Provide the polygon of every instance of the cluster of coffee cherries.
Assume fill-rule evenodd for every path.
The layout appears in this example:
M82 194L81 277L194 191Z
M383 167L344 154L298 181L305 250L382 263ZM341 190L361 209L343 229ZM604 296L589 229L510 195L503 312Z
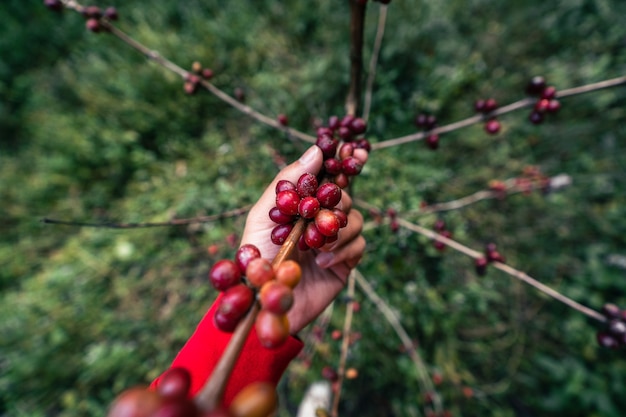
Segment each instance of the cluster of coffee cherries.
M234 260L223 259L215 263L209 271L209 280L213 287L222 293L218 300L217 310L213 318L217 328L226 332L232 332L257 299L261 308L256 318L255 327L258 338L262 345L268 348L276 348L283 344L289 336L289 323L286 315L294 301L293 290L300 280L302 273L300 265L295 260L286 260L274 266L266 259L261 257L259 249L255 245L247 244L241 246L236 253Z
M183 368L171 368L161 376L156 390L145 387L134 387L126 390L117 397L109 409L106 417L261 417L270 416L275 411L278 401L276 390L271 384L263 382L252 383L241 390L235 397L228 407L219 406L212 410L204 411L190 398L189 391L191 384L191 378L189 372Z
M501 129L501 124L496 117L490 114L498 108L498 102L493 98L489 98L485 99L479 99L475 101L474 106L474 110L478 113L485 115L487 118L484 125L484 129L487 133L492 134L497 134Z
M621 308L616 305L611 303L607 303L602 307L601 311L607 320L605 328L597 332L596 336L598 344L603 347L614 349L626 346L626 310Z
M529 82L526 88L526 93L531 96L538 98L529 116L529 120L534 124L539 124L543 122L546 115L552 113L558 112L561 107L560 101L556 99L557 89L553 86L546 85L546 80L541 76L534 76Z
M484 255L475 259L475 269L476 273L480 276L484 276L486 273L488 264L492 262L496 262L505 263L506 260L504 256L499 252L495 243L491 242L491 243L486 244L485 248Z
M435 133L431 133L430 131L437 127L437 121L436 116L424 113L419 113L415 118L414 122L416 126L428 134L425 139L425 143L428 148L434 150L438 149L439 145L439 135Z
M110 21L114 21L118 19L118 13L116 7L108 7L104 10L98 6L84 6L79 11L86 20L86 28L92 32L97 33L107 29L102 24L102 18L106 19ZM62 0L44 0L44 5L49 9L55 11L61 11L64 6Z
M187 73L185 77L184 87L184 91L189 95L193 95L197 92L201 79L210 80L214 76L213 69L203 67L201 63L195 60L192 64L191 72Z
M437 233L446 238L452 238L452 231L448 230L445 221L439 218L434 225L434 229ZM436 249L441 252L445 250L446 246L444 243L434 239L433 244Z

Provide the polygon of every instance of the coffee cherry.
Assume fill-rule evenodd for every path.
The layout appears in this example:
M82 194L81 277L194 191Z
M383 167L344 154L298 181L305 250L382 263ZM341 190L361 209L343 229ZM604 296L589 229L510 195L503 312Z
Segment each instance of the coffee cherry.
M345 188L349 185L350 181L349 177L345 173L341 173L336 175L333 180L335 184L341 188Z
M430 130L434 128L436 126L437 120L435 116L421 113L423 114L418 114L415 119L415 124L418 128L422 128L425 130Z
M545 113L548 110L549 106L550 100L546 99L541 99L536 102L536 103L534 107L534 111L541 113Z
M485 112L484 107L485 109L485 100L483 99L479 99L474 102L474 110L479 113L483 113Z
M346 213L342 210L338 208L331 209L339 221L340 227L341 228L343 228L347 226L348 222L348 217Z
M371 145L370 143L367 139L363 138L362 138L355 141L354 144L355 149L363 149L367 151L369 153L371 150Z
M286 115L284 114L279 114L277 117L278 122L283 126L287 126L288 124L288 119Z
M213 287L219 291L224 291L241 282L241 272L237 264L233 261L227 259L223 259L214 264L209 273L209 280Z
M327 381L333 382L337 381L339 378L337 371L333 368L329 366L325 366L322 370L321 372L323 378L329 380Z
M114 21L118 20L118 13L116 8L111 6L112 7L108 7L105 9L104 16L108 19L112 21Z
M597 341L600 346L606 348L614 349L618 348L620 344L616 337L606 332L598 332L596 335Z
M304 233L300 236L300 237L297 244L298 250L302 251L303 252L311 249L311 247L306 243Z
M316 193L316 197L320 204L324 208L333 208L340 202L342 195L342 191L340 187L336 184L332 183L325 183L318 188Z
M286 314L292 306L294 301L293 290L288 286L275 280L273 280L264 284L261 288L259 294L259 301L262 308L276 314Z
M299 206L298 211L301 217L308 219L314 218L320 210L321 207L318 199L312 196L308 196L303 198L300 202Z
M111 406L106 417L150 417L157 412L160 406L164 403L165 399L159 395L156 391L142 387L136 387L125 390L117 397Z
M446 229L446 225L445 221L441 219L437 219L433 227L434 230L438 232L440 232Z
M100 22L97 18L91 18L86 21L86 28L92 32L95 33L99 33L102 28Z
M342 160L352 156L354 152L354 145L351 143L343 143L339 149L339 151L338 156L340 160Z
M546 86L541 93L541 98L550 100L556 97L556 93L557 91L555 87L553 86Z
M541 113L536 111L532 111L529 116L529 120L534 124L540 124L542 123L544 119L544 115Z
M361 171L363 167L363 163L358 159L353 157L349 157L342 160L342 167L343 173L349 176L353 176L358 175Z
M310 173L305 173L300 176L297 182L296 189L298 195L302 198L315 195L316 191L318 187L318 182L316 176Z
M235 262L239 268L240 272L243 274L245 273L248 263L252 260L261 257L261 253L257 247L251 244L245 244L240 247L236 253L235 258Z
M325 243L326 239L325 235L321 233L314 222L310 222L312 223L308 223L303 234L304 241L308 247L315 249L322 247Z
M204 68L201 73L202 78L208 80L212 78L213 78L214 74L213 70L209 68Z
M298 262L291 260L287 260L282 262L275 267L275 280L278 282L288 286L293 289L300 282L302 274L302 270Z
M59 0L44 0L44 4L49 10L56 11L61 11L63 8L63 3Z
M496 134L500 131L501 127L501 125L499 121L495 119L491 119L486 122L484 128L487 133L492 134Z
M339 220L335 214L331 210L327 209L322 209L315 217L315 225L321 234L328 237L331 236L335 236L338 232L340 228L340 224Z
M297 216L289 215L287 215L281 212L277 207L273 207L269 212L269 216L271 220L278 224L290 224L294 222L296 220Z
M232 417L267 417L273 414L278 404L278 396L273 385L266 382L255 382L245 387L235 396L228 409L229 413Z
M251 260L247 267L245 275L252 286L258 288L262 287L262 285L271 280L274 279L274 272L273 268L271 264L267 259L261 258L258 258Z
M270 349L279 347L286 341L289 335L289 323L285 314L275 314L267 310L261 309L258 314L255 323L255 329L260 343L265 347Z
M352 131L356 135L364 133L367 127L366 122L361 118L354 118L350 123L349 127Z
M341 173L342 171L342 165L340 160L336 158L332 157L327 159L324 162L324 168L326 172L330 175L336 175Z
M324 134L320 136L319 135L316 141L316 145L321 149L324 159L326 160L335 156L337 149L338 145L338 141L332 138L332 136L328 134Z
M550 113L555 113L559 111L561 107L560 101L559 101L555 99L550 99L549 102L547 110Z
M498 105L497 101L493 98L489 98L485 100L483 110L484 113L490 113L497 109Z
M614 319L609 322L608 327L608 332L614 336L619 339L626 335L626 323L619 319Z
M180 367L175 367L167 370L160 379L157 387L157 391L162 397L177 399L183 399L187 398L191 383L191 375L187 369Z
M276 226L272 229L271 236L271 240L274 244L278 245L282 245L287 239L293 228L293 224L289 223L290 224L280 224Z
M297 215L300 198L299 194L294 190L285 190L280 192L276 196L276 206L283 214L290 215Z
M437 134L431 134L426 137L425 142L428 148L434 150L438 149L439 145L439 135Z
M245 314L251 306L254 300L254 294L250 287L244 284L238 284L224 291L219 301L217 312L224 318L233 320L237 320L245 315Z
M102 10L97 6L88 6L83 8L81 12L84 17L88 19L100 19L102 16Z
M480 257L475 260L475 270L478 276L484 276L486 273L488 262L488 260L484 257Z
M165 399L164 403L160 406L156 413L150 417L197 417L199 412L193 401L186 399L178 399L174 400L170 399Z
M546 85L546 82L543 76L536 76L531 79L526 87L526 93L533 96L541 94L541 93L544 89Z
M296 190L296 184L288 180L281 180L277 182L275 190L276 194L286 190Z
M616 304L609 303L605 303L601 309L601 312L606 318L611 319L616 319L620 318L621 310Z
M338 136L345 141L351 141L353 138L353 133L351 129L347 126L340 126L337 131Z

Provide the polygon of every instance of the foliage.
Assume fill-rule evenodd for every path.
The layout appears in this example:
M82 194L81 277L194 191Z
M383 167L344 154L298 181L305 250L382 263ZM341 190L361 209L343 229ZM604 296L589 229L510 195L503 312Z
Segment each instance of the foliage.
M107 35L86 34L81 17L73 13L50 14L38 0L7 0L0 18L0 198L2 205L0 248L0 416L101 415L113 396L128 385L148 382L166 368L214 297L205 277L211 262L234 252L232 233L242 231L243 218L179 227L124 230L76 228L40 224L41 217L96 221L146 222L218 213L252 203L275 173L274 153L293 160L307 146L257 124L207 94L185 97L181 81ZM489 180L517 177L526 165L538 165L546 175L569 174L574 185L558 192L485 201L441 215L459 241L480 250L486 242L496 242L510 264L594 309L609 301L626 306L624 271L626 251L625 96L623 87L565 99L560 113L539 126L530 125L523 110L503 117L503 132L490 137L477 125L442 136L440 149L433 153L419 142L374 152L352 194L382 209L389 207L430 228L438 216L419 214L420 204L453 200L485 188ZM440 254L426 238L381 226L367 230L368 250L360 270L394 309L415 340L431 374L443 375L437 389L455 416L618 416L625 407L623 352L603 351L594 344L595 324L493 269L483 279L474 274L471 259L449 250ZM375 85L370 133L373 142L414 132L413 117L422 110L436 114L441 125L471 116L474 99L493 96L502 104L519 99L529 76L540 74L559 89L619 76L626 70L624 2L605 0L492 2L447 0L434 2L392 2ZM335 2L258 1L144 2L117 2L122 29L185 68L196 59L215 70L215 84L228 92L244 87L249 105L271 116L285 112L294 127L311 133L314 119L342 113L348 78L348 6ZM354 345L348 362L359 370L359 378L347 382L342 399L343 415L419 415L424 399L413 368L387 322L359 292L362 307L353 326L363 337ZM285 416L323 366L337 362L338 344L327 337L317 345L311 370L296 362L286 377ZM365 45L373 45L378 4L370 3ZM340 328L344 305L338 302L329 328ZM218 245L217 255L206 252L210 244Z

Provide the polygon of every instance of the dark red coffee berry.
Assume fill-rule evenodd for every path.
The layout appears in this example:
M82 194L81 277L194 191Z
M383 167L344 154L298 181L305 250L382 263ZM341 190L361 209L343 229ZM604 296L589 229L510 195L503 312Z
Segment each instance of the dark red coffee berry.
M219 291L224 291L233 286L241 282L241 272L236 262L227 259L223 259L214 264L209 273L209 280L213 287Z
M214 74L213 70L208 68L204 68L201 73L202 77L207 80L213 78Z
M555 113L559 111L561 107L560 101L559 101L556 99L550 99L549 102L547 110L550 113Z
M318 229L314 222L310 222L312 223L308 223L303 234L306 245L311 248L316 249L321 247L325 244L326 238Z
M488 260L484 257L480 257L475 260L475 269L476 273L480 276L484 276L485 275L487 270Z
M277 117L277 121L283 126L287 126L288 124L288 119L286 115L284 114L279 114Z
M287 215L281 212L277 207L274 207L270 210L269 215L270 219L274 222L278 224L288 224L292 223L296 220L297 216L289 215Z
M95 33L99 33L102 28L100 22L97 18L89 18L86 22L86 28L92 32Z
M230 319L237 319L242 317L248 310L252 304L254 299L254 294L251 288L242 283L234 286L225 291L219 301L217 312L225 318Z
M546 82L543 76L534 76L529 82L526 87L526 93L530 95L535 96L541 94L546 85Z
M340 120L338 116L334 115L332 116L330 116L328 122L328 128L334 131L335 130L339 128L340 124Z
M536 102L536 103L534 107L534 111L541 113L546 113L544 112L548 111L550 100L546 99L541 99Z
M485 100L484 105L483 112L485 113L489 113L497 109L498 105L497 101L493 98L489 98Z
M340 160L342 160L352 156L354 152L354 144L352 143L343 143L339 149L338 156Z
M336 175L341 173L342 171L342 165L340 160L336 158L329 158L324 161L324 168L328 174L332 175Z
M336 184L332 183L326 183L321 185L318 189L316 193L316 197L320 204L324 208L333 208L340 202L342 195L342 191L340 187Z
M355 116L351 115L348 114L343 117L340 122L340 127L349 127L355 118Z
M616 304L610 303L605 303L601 309L601 312L606 318L611 319L616 319L620 318L621 310Z
M437 134L431 134L426 137L425 142L427 146L429 149L434 150L438 149L439 145L439 135Z
M274 244L278 245L282 245L287 239L289 235L293 228L293 224L280 224L274 227L271 233L271 240Z
M362 138L355 141L354 144L355 149L363 149L367 151L369 153L371 150L371 145L370 143L367 139L363 138Z
M260 251L255 245L249 244L243 244L237 251L235 257L235 262L240 270L241 274L244 274L248 265L251 260L262 257Z
M354 118L351 122L349 126L353 133L357 135L361 134L365 132L367 127L366 122L361 118Z
M161 396L172 399L183 399L187 398L188 392L191 385L191 375L187 369L180 367L174 367L167 370L161 377L157 387L157 391Z
M281 180L277 183L275 191L277 195L279 193L282 191L289 190L296 190L296 185L292 182L288 180Z
M349 177L346 174L342 172L343 173L337 174L334 178L334 183L338 185L342 189L347 187L349 185L350 181Z
M300 202L298 210L300 215L304 218L309 219L314 218L317 214L320 211L321 207L320 203L316 197L308 196L303 198Z
M59 0L44 0L44 5L49 9L53 11L61 11L63 8L63 3Z
M485 100L483 99L479 99L474 102L474 110L479 113L484 113L485 111Z
M338 132L338 136L345 141L350 141L353 139L353 135L354 135L351 129L347 126L340 126L337 132Z
M88 6L84 8L83 8L82 12L81 12L85 18L90 19L98 19L102 17L102 10L97 6Z
M276 196L276 206L283 214L290 215L297 215L300 198L299 194L294 190L285 190L280 192Z
M532 111L529 116L529 121L534 124L541 124L544 120L544 115L541 113L536 111Z
M112 21L118 20L118 13L116 8L114 7L107 7L105 10L104 15L106 18Z
M333 382L337 381L339 377L337 371L333 368L329 366L325 366L322 370L322 377L327 380L331 382Z
M495 119L491 119L486 122L484 126L485 131L490 134L496 134L500 131L501 127L501 125L499 121Z
M358 175L361 171L363 167L362 162L358 159L353 157L349 157L342 160L342 169L343 173L349 176L353 176Z
M598 344L602 347L607 348L614 349L619 348L620 344L616 337L606 332L598 332L596 336Z
M626 323L619 319L614 319L609 322L608 327L608 332L618 338L620 338L626 335Z
M433 227L435 231L440 232L446 229L446 225L445 221L441 219L437 219Z
M340 228L343 228L347 226L348 222L348 217L346 213L342 210L334 207L333 212L338 219L340 224Z
M315 195L318 187L318 182L316 176L310 173L306 173L301 175L297 182L296 189L298 195L302 198Z
M324 160L334 157L337 151L338 141L334 139L329 134L325 134L317 137L316 144L321 150L323 155Z
M557 91L555 87L553 86L546 86L541 93L541 98L550 100L556 97L556 93Z

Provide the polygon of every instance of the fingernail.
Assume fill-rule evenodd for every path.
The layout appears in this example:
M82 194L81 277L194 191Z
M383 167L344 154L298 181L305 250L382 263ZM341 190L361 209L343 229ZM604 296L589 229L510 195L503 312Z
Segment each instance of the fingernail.
M321 252L315 259L317 265L323 268L329 267L334 258L334 254L330 252Z
M317 153L319 149L320 148L315 145L313 145L299 158L299 162L304 165L307 165L314 161L317 155Z

